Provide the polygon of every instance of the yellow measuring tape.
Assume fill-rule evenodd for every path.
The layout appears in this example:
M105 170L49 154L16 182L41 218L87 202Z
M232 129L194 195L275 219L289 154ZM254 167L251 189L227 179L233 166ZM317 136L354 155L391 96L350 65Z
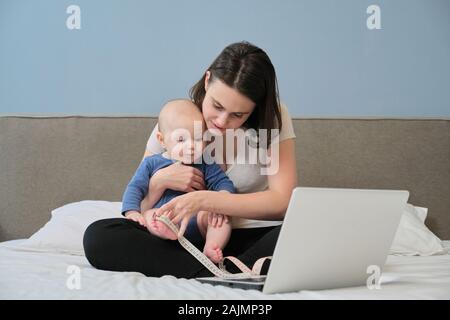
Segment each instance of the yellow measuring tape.
M265 260L269 260L273 257L264 257L257 260L254 265L252 269L249 268L243 263L238 259L232 256L226 257L219 262L219 268L207 257L199 250L188 240L183 236L179 236L178 239L179 243L212 273L216 276L225 279L261 278L260 274L262 266ZM178 234L179 230L177 226L166 216L163 215L156 218L158 220L162 222L168 226L175 234ZM227 271L223 263L227 259L234 263L242 272L234 274Z

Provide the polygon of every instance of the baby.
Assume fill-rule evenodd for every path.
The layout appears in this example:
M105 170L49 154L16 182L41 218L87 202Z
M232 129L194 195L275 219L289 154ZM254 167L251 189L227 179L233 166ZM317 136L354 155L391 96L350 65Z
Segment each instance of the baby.
M146 211L143 216L140 212L140 203L146 196L148 192L149 181L155 172L176 162L180 162L185 165L191 165L202 171L207 189L216 191L235 192L234 185L217 164L205 164L201 159L204 146L203 133L205 126L201 112L195 104L188 100L173 100L165 104L160 113L158 121L159 132L157 134L158 141L166 149L165 153L152 155L144 159L129 183L124 193L122 201L122 215L137 222L144 221L149 232L161 238L174 240L178 237L163 223L153 218L154 209ZM205 239L204 254L216 264L223 258L222 250L228 242L231 231L231 223L225 218L221 226L214 226L208 223L209 212L201 211L192 217L189 222L184 235L187 239L196 244L200 243ZM159 201L155 204L154 208L158 208L177 196L184 194L184 192L166 189ZM194 138L194 122L200 124L201 134Z

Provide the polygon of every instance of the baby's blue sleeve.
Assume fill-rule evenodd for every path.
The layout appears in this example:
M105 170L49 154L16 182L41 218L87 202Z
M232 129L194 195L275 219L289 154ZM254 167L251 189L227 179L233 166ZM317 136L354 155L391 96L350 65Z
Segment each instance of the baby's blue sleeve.
M208 190L218 191L225 190L231 193L235 193L236 191L233 183L218 164L215 163L211 164L205 164L205 171L204 169L205 174L204 178L206 183L206 186Z
M123 195L122 202L122 215L125 215L126 212L131 210L141 212L140 205L142 200L144 199L148 192L148 187L150 178L152 171L152 162L151 157L147 157L142 161L128 185Z

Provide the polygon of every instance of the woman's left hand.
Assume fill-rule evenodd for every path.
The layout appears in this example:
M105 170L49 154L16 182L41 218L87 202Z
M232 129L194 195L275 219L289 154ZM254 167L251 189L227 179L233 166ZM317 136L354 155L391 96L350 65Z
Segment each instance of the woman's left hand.
M199 211L208 209L204 207L204 202L205 196L202 194L206 191L194 191L174 198L170 201L162 206L156 211L156 215L161 215L167 211L172 211L172 222L175 224L181 223L179 230L178 236L182 236L184 233L191 217L199 212Z

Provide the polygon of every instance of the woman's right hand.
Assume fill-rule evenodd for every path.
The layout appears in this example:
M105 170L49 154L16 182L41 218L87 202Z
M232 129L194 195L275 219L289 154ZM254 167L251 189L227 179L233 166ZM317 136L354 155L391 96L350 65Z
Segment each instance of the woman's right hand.
M150 180L149 190L153 190L152 186L158 186L159 188L177 190L177 191L188 192L199 190L204 190L205 188L204 178L202 172L198 169L191 166L184 165L179 163L176 163L165 168L159 170L154 174Z

